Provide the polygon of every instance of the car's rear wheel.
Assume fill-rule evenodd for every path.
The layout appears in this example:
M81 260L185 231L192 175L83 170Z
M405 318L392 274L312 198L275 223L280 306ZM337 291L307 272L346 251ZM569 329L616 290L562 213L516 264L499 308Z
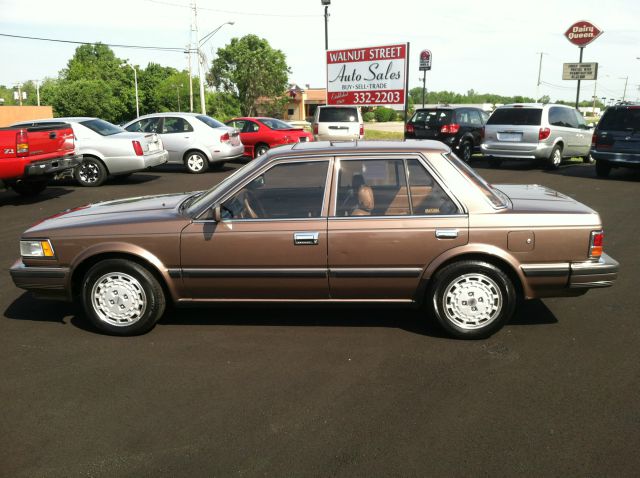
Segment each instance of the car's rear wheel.
M473 152L472 144L468 141L464 141L461 146L460 149L461 158L464 162L469 163L471 160Z
M27 181L19 180L16 182L11 184L10 187L17 193L23 196L31 197L39 194L46 189L47 185L47 180Z
M163 288L153 274L141 265L125 259L109 259L100 262L90 268L84 278L82 292L82 299L85 312L94 325L100 330L109 334L125 336L142 334L152 329L163 314L166 304Z
M607 177L610 173L611 169L611 165L607 162L605 161L597 160L596 163L595 167L596 171L596 175L599 177Z
M264 144L260 144L255 147L254 153L254 157L256 158L265 154L269 150L269 146Z
M203 173L207 170L209 165L208 160L204 154L198 151L193 151L186 154L184 161L187 169L190 173L199 174Z
M441 326L452 336L465 339L479 339L488 337L501 328L513 315L517 301L516 290L510 278L501 269L490 263L475 260L455 262L445 267L437 273L433 279L428 298L433 312Z
M74 169L74 177L79 184L84 187L97 187L103 184L106 180L108 176L108 171L102 162L96 158L88 157L84 157L81 163Z
M559 168L561 164L562 160L562 148L558 145L553 148L547 162L547 169L554 170Z
M587 156L582 157L584 163L591 164L595 161L592 155L591 154L585 155Z

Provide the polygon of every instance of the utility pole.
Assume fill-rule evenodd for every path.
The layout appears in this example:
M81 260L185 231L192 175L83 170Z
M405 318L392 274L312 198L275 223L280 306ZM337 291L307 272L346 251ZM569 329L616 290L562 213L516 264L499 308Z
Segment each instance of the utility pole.
M37 102L37 106L40 106L40 95L39 80L35 80L36 88Z
M19 106L23 106L22 101L22 84L17 82L16 87L18 91L18 96ZM15 100L15 97L14 98Z
M539 90L541 83L541 71L543 55L546 53L542 52L537 52L540 56L539 61L539 66L537 83L536 94L536 102L537 102L540 96L539 95Z
M189 111L193 113L193 94L192 73L191 56L192 54L191 49L191 45L190 43L187 47L188 66L189 84Z
M331 2L331 0L321 0L321 3L324 7L324 13L325 35L325 50L328 50L328 20L329 16L328 9Z
M194 17L195 39L198 71L199 81L200 99L201 107L201 114L206 115L205 93L203 73L202 72L202 59L201 54L199 32L198 28L197 15L197 6L195 0L192 5Z
M623 93L622 102L624 102L626 97L626 93L628 81L629 77L628 76L626 77L622 77L619 79L624 79L625 81L624 89Z

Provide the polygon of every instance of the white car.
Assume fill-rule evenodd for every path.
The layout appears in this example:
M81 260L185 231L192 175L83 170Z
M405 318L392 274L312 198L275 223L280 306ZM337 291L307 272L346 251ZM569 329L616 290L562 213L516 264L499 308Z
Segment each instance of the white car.
M319 106L315 112L312 124L314 136L317 141L350 141L364 139L364 125L362 115L360 109L354 106Z
M169 154L168 163L175 164L184 164L190 173L204 173L211 165L222 167L225 161L242 157L244 149L238 130L228 126L208 116L194 113L157 113L142 116L128 123L124 127L127 131L159 134Z
M168 158L168 153L164 148L161 140L157 134L144 134L127 132L122 128L100 119L91 117L67 117L60 118L36 120L14 124L14 126L34 126L48 124L61 124L66 123L71 125L76 139L76 152L83 157L81 164L74 169L72 174L79 184L83 186L100 186L110 175L124 177L138 171L166 163Z

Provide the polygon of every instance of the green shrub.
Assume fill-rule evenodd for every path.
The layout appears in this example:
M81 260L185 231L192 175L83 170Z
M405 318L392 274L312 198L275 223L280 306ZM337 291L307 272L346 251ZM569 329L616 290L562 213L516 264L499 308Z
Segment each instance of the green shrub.
M375 121L376 117L374 112L370 111L365 113L364 112L363 118L365 122L370 122Z
M376 121L381 122L386 122L391 120L391 118L395 119L395 111L389 108L384 107L380 107L375 110L374 114L375 114Z

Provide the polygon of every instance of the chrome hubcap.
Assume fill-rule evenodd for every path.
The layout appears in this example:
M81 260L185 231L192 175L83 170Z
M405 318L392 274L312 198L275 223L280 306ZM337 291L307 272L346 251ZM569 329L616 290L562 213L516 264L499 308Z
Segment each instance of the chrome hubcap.
M97 280L92 289L91 296L93 309L101 320L113 326L127 326L135 323L142 317L146 309L146 295L139 281L128 274L118 272L104 275Z
M257 151L256 156L261 156L265 154L267 150L267 149L263 147L259 147Z
M83 162L80 167L78 175L82 182L88 183L92 183L96 182L99 178L100 173L98 168L96 164L89 162Z
M444 293L443 308L447 319L459 327L465 329L477 329L487 325L497 318L500 313L503 303L502 294L497 284L486 275L477 273L461 275L447 287Z
M554 153L553 160L553 164L554 166L558 166L561 164L562 156L560 150L556 150Z
M194 171L199 171L203 169L205 163L203 157L197 154L196 154L189 156L187 162L189 169L190 169Z

